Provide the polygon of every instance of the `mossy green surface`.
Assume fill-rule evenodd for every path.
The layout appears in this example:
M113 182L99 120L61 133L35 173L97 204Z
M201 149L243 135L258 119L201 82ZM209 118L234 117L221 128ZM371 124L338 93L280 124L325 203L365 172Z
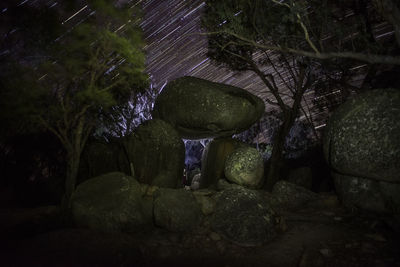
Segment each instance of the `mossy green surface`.
M255 148L248 146L244 146L234 150L227 158L225 164L224 172L226 177L228 181L251 188L260 188L263 184L264 165L262 156Z

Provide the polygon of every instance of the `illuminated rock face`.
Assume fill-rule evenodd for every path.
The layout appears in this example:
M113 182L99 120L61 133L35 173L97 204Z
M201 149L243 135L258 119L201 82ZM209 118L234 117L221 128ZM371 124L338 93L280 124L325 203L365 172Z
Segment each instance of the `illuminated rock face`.
M263 101L256 96L240 88L218 83L211 82L206 80L193 77L181 77L167 84L156 100L153 112L153 118L160 118L168 122L176 128L183 138L190 139L197 139L224 136L230 136L248 129L252 124L259 120L265 109Z
M261 187L263 183L264 165L263 161L262 156L254 147L242 147L235 150L227 157L224 170L225 175L228 181L247 187L255 189Z
M380 212L390 212L400 207L400 167L400 89L377 89L363 93L348 101L338 108L329 120L324 139L324 156L331 167L337 191L345 205Z
M203 152L202 159L202 166L201 173L200 188L206 188L210 186L216 185L219 179L225 178L224 171L226 159L233 151L239 147L244 146L245 144L236 139L230 138L216 138L208 144Z

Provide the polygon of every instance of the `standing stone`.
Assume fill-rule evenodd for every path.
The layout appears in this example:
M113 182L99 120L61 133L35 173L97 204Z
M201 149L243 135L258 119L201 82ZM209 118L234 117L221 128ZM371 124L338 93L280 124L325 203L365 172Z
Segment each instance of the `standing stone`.
M246 145L240 141L236 139L228 138L217 138L207 144L207 145L203 152L202 160L202 164L200 184L200 188L206 188L217 184L218 180L225 178L224 171L226 158L237 148Z
M182 140L176 130L169 124L161 120L150 120L142 124L130 138L133 138L132 147L128 152L129 157L132 161L135 177L139 182L162 187L175 188L182 183L182 177L184 165L185 148Z
M337 109L331 117L328 122L323 145L325 158L331 167L336 189L343 204L349 207L354 207L377 212L399 212L400 208L400 189L400 89L376 89L360 94L346 102Z
M168 122L176 128L183 138L188 139L197 139L224 136L231 136L247 129L261 117L265 109L264 103L261 99L245 90L240 88L219 83L212 82L202 79L188 76L179 78L167 84L156 100L153 112L153 118L160 118Z
M264 165L262 155L254 148L249 146L245 146L236 149L227 157L224 170L226 179L231 182L253 189L260 188L263 184Z

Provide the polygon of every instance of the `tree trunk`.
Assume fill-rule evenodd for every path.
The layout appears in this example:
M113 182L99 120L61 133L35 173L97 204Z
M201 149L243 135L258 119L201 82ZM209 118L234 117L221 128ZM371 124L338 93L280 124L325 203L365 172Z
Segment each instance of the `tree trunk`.
M265 187L268 191L271 191L274 184L279 180L280 172L282 166L284 145L285 145L286 138L290 130L294 123L297 114L297 110L291 109L284 113L284 117L282 125L280 126L277 134L274 139L272 153L270 158Z
M68 208L70 207L70 203L71 197L75 189L77 180L78 171L80 160L80 153L78 152L72 152L68 157L68 163L66 176L65 185L65 204Z

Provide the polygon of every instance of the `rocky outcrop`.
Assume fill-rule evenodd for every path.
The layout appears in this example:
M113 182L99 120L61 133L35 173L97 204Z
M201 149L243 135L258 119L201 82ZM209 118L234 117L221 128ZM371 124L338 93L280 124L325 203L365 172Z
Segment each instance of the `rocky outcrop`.
M156 119L147 121L138 127L137 131L129 137L132 145L128 150L129 157L132 161L135 177L139 182L162 187L175 188L182 183L185 150L183 141L175 129L169 124L161 120Z
M381 212L398 211L400 207L397 195L400 195L400 89L376 89L361 94L346 102L336 110L328 122L324 140L324 155L331 168L337 191L342 201L346 206Z
M153 112L153 118L159 118L165 120L176 128L183 138L190 139L197 139L222 136L229 136L243 131L250 127L253 123L259 120L265 109L263 101L256 96L240 88L193 77L181 77L167 84L156 100Z
M240 187L223 190L217 198L215 211L212 216L211 221L211 226L213 230L225 238L233 242L242 246L256 246L268 241L275 237L280 223L280 218L264 200L259 192Z
M79 185L73 195L71 201L73 217L77 225L107 232L130 232L137 231L141 226L151 223L151 217L146 216L143 208L142 195L140 184L132 177L119 172L113 172L96 177L88 180Z
M200 184L200 188L205 188L216 185L219 179L225 179L224 171L226 159L234 150L246 144L236 139L230 138L217 138L212 141L208 143L203 152L202 159L202 164Z
M262 156L255 148L248 146L243 146L233 151L226 159L224 171L226 179L231 182L250 188L254 189L259 188L263 185L264 164Z

